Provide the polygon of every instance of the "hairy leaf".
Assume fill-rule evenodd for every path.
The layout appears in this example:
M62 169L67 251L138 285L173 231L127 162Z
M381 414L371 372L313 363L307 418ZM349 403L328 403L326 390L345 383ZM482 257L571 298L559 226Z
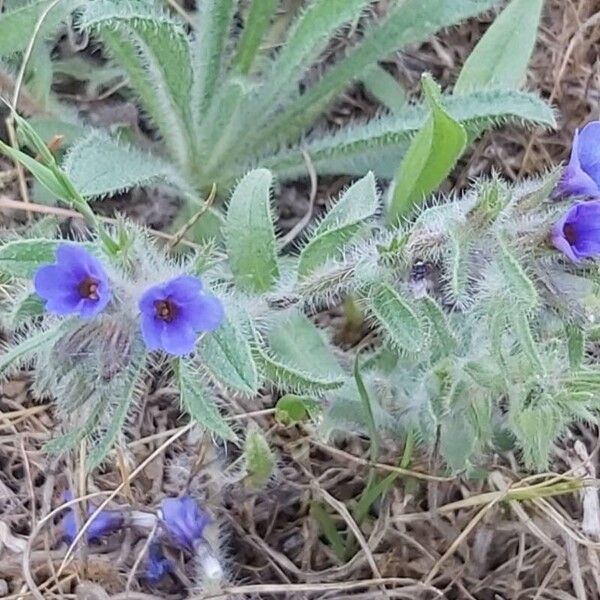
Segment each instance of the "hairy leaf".
M424 337L422 325L412 308L400 294L387 283L373 287L369 295L368 304L370 310L381 327L392 343L397 347L408 352L417 352L423 347Z
M441 28L451 25L485 10L496 4L499 0L455 0L451 2L444 0L405 0L392 9L386 19L365 32L361 43L350 52L348 56L338 62L313 86L285 111L274 119L261 133L260 140L278 138L285 140L293 140L312 124L330 102L356 77L360 77L366 69L403 46L424 40Z
M99 36L108 51L126 72L131 86L139 97L140 101L158 128L173 159L182 167L186 166L193 153L193 147L190 109L192 82L191 53L188 38L183 27L165 12L144 1L97 0L87 4L80 18L80 25Z
M265 169L257 169L247 174L236 187L228 207L225 229L226 244L231 268L237 283L243 291L259 293L268 291L278 279L279 271L277 260L277 248L270 203L270 190L272 183L272 174Z
M252 0L244 26L233 65L238 67L241 73L247 74L250 70L260 46L262 40L267 30L274 12L278 4L278 0Z
M389 72L376 64L367 69L361 77L361 80L366 89L380 102L393 113L399 114L405 109L407 102L407 95L406 91Z
M54 262L57 247L62 243L60 240L36 239L21 239L7 242L0 246L0 272L15 277L28 279L33 277L36 271L41 265Z
M513 0L494 21L466 60L454 88L456 95L475 89L493 86L511 88L518 88L524 81L528 65L535 43L544 0Z
M380 177L392 178L402 157L409 145L411 137L423 126L430 113L425 105L407 106L399 116L392 115L373 119L367 123L348 126L338 133L314 137L303 145L319 174L338 174L363 175L365 171L372 170ZM522 92L502 90L484 90L461 96L444 96L441 101L449 115L464 126L469 134L476 134L482 129L507 122L520 123L530 122L553 128L556 124L552 110L536 96ZM306 166L303 154L297 149L288 149L264 158L261 164L277 173L280 177L289 178L306 175Z
M44 12L51 4L52 0L23 0L14 8L10 8L0 16L0 56L5 57L25 50L29 43L35 27L38 21ZM84 0L62 0L59 4L52 8L45 18L40 31L42 38L54 33L59 24L68 17L71 12L84 3Z
M351 186L318 225L300 255L298 271L300 277L304 277L311 273L314 269L332 259L340 257L348 243L359 233L363 224L376 213L378 206L378 197L374 175L370 173Z
M246 475L244 482L247 487L252 490L259 490L265 487L272 475L275 468L275 457L265 437L260 431L255 430L249 432L246 437L245 441L243 454L245 463Z
M199 425L210 432L228 440L236 440L236 435L220 414L216 404L216 399L204 382L200 378L195 370L186 360L181 359L177 361L176 376L180 390L182 406Z
M248 394L254 394L258 391L259 383L257 369L252 356L250 345L246 337L240 330L238 326L230 317L226 317L222 325L215 331L204 336L199 343L202 364L211 375L224 384L238 391Z
M183 189L185 185L173 167L159 158L122 143L100 132L92 132L72 146L65 157L63 167L77 189L84 196L96 198L114 195L137 186L152 185L159 183L169 183Z
M204 0L198 4L195 18L194 37L192 48L194 83L193 87L194 117L194 123L199 124L215 92L223 68L226 47L236 4L236 0Z

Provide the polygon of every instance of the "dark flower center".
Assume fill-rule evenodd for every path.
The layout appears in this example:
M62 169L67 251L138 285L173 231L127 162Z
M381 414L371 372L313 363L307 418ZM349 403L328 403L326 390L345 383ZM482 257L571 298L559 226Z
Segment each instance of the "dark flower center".
M160 319L169 322L173 321L177 314L177 308L175 304L168 299L164 300L159 300L155 301L154 305L156 316Z
M98 290L99 285L99 281L90 276L88 276L80 283L78 287L78 291L81 297L86 299L97 300L99 299Z
M576 231L574 225L570 223L566 223L563 228L563 232L566 240L572 245L577 241L577 236Z

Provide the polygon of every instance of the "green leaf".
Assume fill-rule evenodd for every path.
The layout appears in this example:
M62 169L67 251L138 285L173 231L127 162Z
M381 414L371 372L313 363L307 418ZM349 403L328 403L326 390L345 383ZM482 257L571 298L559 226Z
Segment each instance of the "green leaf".
M429 296L425 296L419 303L419 307L430 328L432 336L432 351L436 357L452 354L457 348L459 343L456 334L452 329L445 314L437 302Z
M245 463L245 467L247 474L244 480L244 484L251 490L259 490L265 487L269 481L275 468L275 457L267 441L262 433L257 430L249 432L246 437L243 454Z
M367 69L361 77L361 81L370 94L371 94L384 106L389 109L392 113L399 114L405 109L407 101L407 94L405 90L390 73L376 64Z
M29 279L33 277L36 271L41 265L54 262L57 247L63 242L60 240L36 239L22 239L6 242L0 246L0 272L16 277Z
M139 357L139 362L130 365L128 374L119 393L114 399L109 399L103 412L101 423L101 431L92 444L86 462L86 467L88 471L92 470L102 463L113 446L117 437L121 434L130 408L141 394L140 385L144 370L145 364L144 358Z
M569 364L572 369L577 369L581 367L585 356L585 335L584 331L580 326L573 324L566 326L566 330L568 345Z
M377 176L388 179L393 177L413 135L424 125L431 112L426 105L407 105L401 114L375 118L365 123L348 125L337 133L311 137L301 148L306 151L319 174L345 174L361 176L368 170L373 170ZM546 127L555 127L556 123L552 109L535 95L511 90L484 90L461 96L444 96L442 104L454 120L459 121L466 129L470 136L476 136L484 129L507 123L519 124L533 123ZM286 179L307 175L305 158L299 147L295 146L264 157L260 164Z
M45 166L27 154L8 145L0 141L0 151L6 155L22 164L36 179L42 185L52 194L58 198L68 202L72 198L69 192L51 169Z
M28 1L22 0L17 8L9 9L0 16L0 56L5 57L25 50L29 43L36 24L43 13L51 4L52 0L40 0ZM54 33L60 23L78 6L83 4L84 0L62 0L59 4L52 8L43 22L40 33L42 38L46 37Z
M200 426L222 438L229 440L236 440L236 435L220 414L216 406L216 399L187 360L179 359L176 365L176 377L180 390L182 407Z
M369 293L368 302L369 309L392 343L399 349L412 353L421 350L424 343L424 335L422 325L415 313L406 300L402 298L398 292L386 282L378 286L374 286Z
M19 361L22 361L34 356L40 350L44 347L54 342L63 334L64 328L64 321L49 329L34 334L22 340L15 345L10 347L0 355L0 376L4 375L9 368Z
M272 183L272 174L265 169L258 169L248 173L236 187L228 207L225 229L225 237L231 268L238 286L245 291L258 293L269 291L279 277L279 268L277 262L277 247L270 205L270 190Z
M192 49L194 81L193 96L194 123L200 124L217 88L217 84L222 72L227 53L226 50L228 42L236 5L235 0L204 0L198 4L195 19L195 32Z
M412 44L425 40L438 30L484 11L497 4L497 0L406 0L392 8L386 18L381 22L377 22L363 34L361 42L325 73L323 77L279 116L275 117L261 133L260 138L252 142L268 139L294 140L314 122L332 100L357 77L361 77L366 69L405 45Z
M343 384L344 375L332 351L324 341L320 331L302 313L294 311L279 318L268 333L269 350L257 347L257 359L267 378L276 384L291 391L310 392L337 388Z
M350 187L319 224L313 233L308 243L303 249L300 255L298 271L300 277L304 277L310 274L316 268L331 259L341 257L346 246L360 231L365 222L375 214L378 208L378 195L373 174L369 173Z
M464 151L467 143L467 134L465 128L450 116L439 101L439 89L429 76L425 76L422 80L424 92L431 108L432 114L423 127L413 139L394 179L392 200L388 208L387 219L388 223L393 225L413 211L429 193L433 192L447 177Z
M279 399L275 408L276 409L275 416L276 420L285 425L291 425L302 422L320 412L321 403L313 398L306 396L301 396L293 394L287 394Z
M501 271L505 279L506 287L506 292L510 295L511 299L518 303L523 309L527 310L535 308L538 304L539 300L537 291L534 284L506 245L502 240L498 240L499 251L497 257Z
M270 121L270 116L287 98L296 87L295 85L327 46L337 30L345 23L355 18L365 6L369 4L371 0L313 0L295 21L286 36L286 42L266 69L265 83L257 97L256 104L251 111L257 116L260 124Z
M463 411L454 411L444 417L441 423L440 438L440 452L453 473L465 470L469 465L469 460L475 448L477 440L477 434L471 422L466 416Z
M43 300L35 293L33 294L28 294L21 299L15 302L14 306L11 307L9 323L11 327L16 328L22 324L36 317L43 315L45 311L45 306Z
M84 196L96 198L111 196L138 186L170 183L179 188L185 188L185 185L172 166L155 156L141 151L116 140L100 132L93 132L72 145L65 158L63 167L77 189Z
M80 27L91 31L101 39L106 49L126 72L129 83L138 96L143 107L159 130L172 158L181 167L187 166L193 155L193 130L191 126L192 76L190 44L184 28L157 5L143 1L98 0L87 4L80 17Z
M522 350L529 359L536 370L543 376L545 370L539 354L537 346L533 335L529 318L521 308L514 306L509 313L509 317L511 324L511 331L517 340Z
M242 333L237 324L227 315L222 325L216 330L203 336L199 343L198 347L203 365L211 375L227 386L246 394L253 394L257 393L259 385L258 373L247 337Z
M513 0L494 21L480 40L465 62L454 88L454 94L461 94L474 89L493 86L497 87L516 88L520 87L525 78L528 64L534 48L544 0Z
M233 65L238 67L240 72L245 74L249 73L263 38L267 30L274 12L278 4L278 0L252 0L244 26Z

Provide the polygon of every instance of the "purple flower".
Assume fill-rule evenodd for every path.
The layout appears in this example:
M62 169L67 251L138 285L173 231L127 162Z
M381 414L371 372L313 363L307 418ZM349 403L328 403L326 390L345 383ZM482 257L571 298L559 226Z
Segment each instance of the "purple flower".
M91 523L84 534L85 539L89 542L97 542L103 537L109 535L122 527L123 523L123 517L121 513L117 511L101 510ZM63 519L62 523L65 539L70 543L72 543L78 532L75 515L73 508L69 507L68 511ZM89 505L87 511L88 518L94 513L96 509L93 505ZM73 499L72 492L65 492L64 498L67 502Z
M196 277L184 275L148 289L141 298L139 305L142 315L142 335L148 350L162 349L170 354L181 356L189 353L194 349L198 332L215 330L221 324L224 314L222 303L216 297L202 294L202 282Z
M578 263L581 259L600 257L600 199L584 202L575 203L554 226L551 233L551 240L554 246L573 261Z
M173 564L164 554L161 545L157 542L153 541L150 545L148 552L148 558L145 569L145 578L149 583L154 584L158 583L165 575L173 570Z
M197 503L193 498L187 496L180 498L169 498L164 500L161 505L160 513L160 517L163 527L168 534L171 540L175 546L193 551L194 547L202 537L204 529L210 522L210 518L200 508Z
M107 305L111 297L107 276L99 260L83 248L73 244L60 244L56 251L56 263L42 266L35 272L34 283L35 290L40 297L46 301L45 307L47 311L59 315L77 314L84 318L90 318L100 313Z
M594 121L587 124L581 131L577 130L574 136L570 160L563 174L559 187L564 195L600 196L600 121Z

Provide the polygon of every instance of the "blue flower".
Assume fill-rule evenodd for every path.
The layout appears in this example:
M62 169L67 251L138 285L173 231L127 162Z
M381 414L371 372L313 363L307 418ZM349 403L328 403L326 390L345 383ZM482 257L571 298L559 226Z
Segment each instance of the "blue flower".
M154 584L158 583L164 576L173 570L173 564L164 554L160 543L153 541L150 545L148 552L148 558L145 569L145 578L149 583Z
M61 244L56 251L56 263L42 266L35 272L34 283L35 290L40 297L46 301L45 307L47 311L59 315L76 314L84 318L90 318L100 313L107 305L111 297L107 276L99 260L81 247L73 244Z
M196 277L183 275L160 285L153 286L144 293L139 303L142 319L141 325L143 338L148 350L162 349L170 354L180 356L190 353L194 348L198 333L202 331L212 331L219 327L224 317L224 311L221 301L213 296L202 294L202 282Z
M118 511L101 510L89 525L84 535L85 539L89 542L97 542L103 537L109 535L122 527L123 523L123 515ZM74 540L78 532L75 515L73 508L69 507L68 511L63 519L62 524L65 539L71 544ZM88 518L95 512L96 507L89 505L87 511ZM73 499L72 492L65 492L64 498L67 502Z
M575 203L554 226L551 233L551 240L554 246L573 261L578 262L583 259L600 257L600 200Z
M564 195L600 196L600 121L594 121L587 124L581 131L577 130L574 136L570 160L563 174L559 187Z
M180 498L169 498L164 500L161 505L160 516L163 528L167 533L175 546L192 551L197 543L201 540L205 528L210 522L209 516L203 512L193 498L188 496Z

